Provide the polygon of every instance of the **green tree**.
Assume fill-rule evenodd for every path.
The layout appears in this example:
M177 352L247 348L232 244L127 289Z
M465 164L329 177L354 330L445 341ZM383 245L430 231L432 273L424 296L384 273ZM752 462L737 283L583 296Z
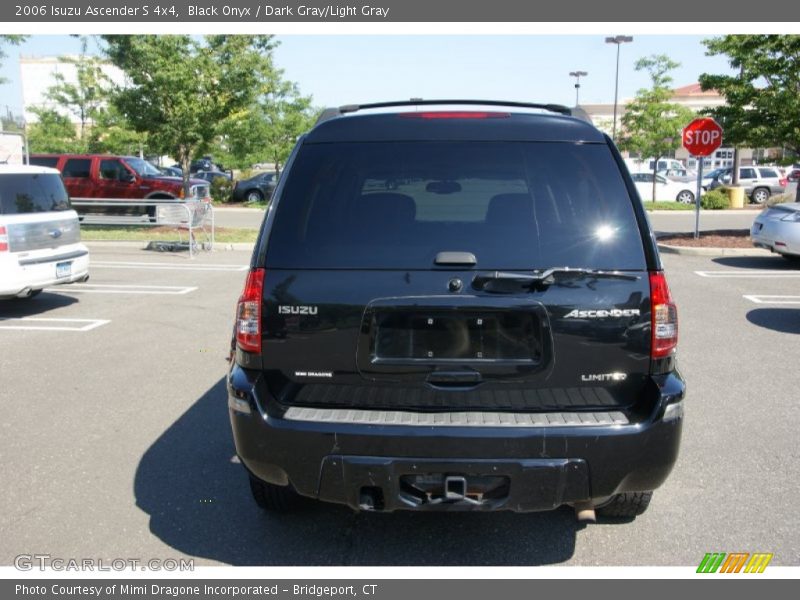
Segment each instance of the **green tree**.
M650 75L651 87L638 90L635 97L626 107L622 122L623 131L619 144L621 149L654 159L653 200L656 200L656 175L658 159L671 154L681 145L681 131L693 118L693 112L684 106L670 102L673 92L671 87L672 79L668 73L681 65L664 55L654 55L637 60L635 67L637 71L646 70Z
M59 71L54 74L55 84L45 92L45 96L49 101L62 108L77 119L79 126L79 139L88 146L88 130L94 126L98 116L103 110L108 101L111 83L104 71L104 62L97 57L87 54L88 40L84 35L81 39L81 53L76 57L63 57L59 58L60 63L74 66L75 72L74 82Z
M160 153L173 155L183 168L185 194L189 193L189 167L192 159L202 154L214 140L221 122L238 113L247 111L273 71L271 53L274 46L271 36L255 35L211 35L199 40L187 35L108 35L103 37L107 45L107 54L110 60L125 73L128 85L115 91L111 101L137 132L147 134L150 147Z
M215 153L226 164L230 164L238 168L244 168L256 163L268 162L273 164L277 174L279 174L298 137L312 126L318 112L311 107L311 96L302 96L296 84L284 79L283 71L275 70L263 83L262 93L248 110L232 115L222 123L220 129L221 135Z
M727 75L701 74L700 83L704 90L716 90L726 99L726 104L708 111L722 125L726 143L735 146L748 146L754 148L783 147L800 156L800 35L727 35L703 41L709 55L727 55L730 66L739 74ZM800 202L800 185L795 199Z
M43 152L62 153L85 152L86 148L77 137L76 129L68 117L52 109L37 107L30 110L39 117L36 122L29 125L27 134L28 142L31 152Z
M27 36L21 35L0 35L0 64L2 64L3 59L7 56L3 50L3 46L7 44L14 45L19 45L25 40ZM0 84L4 84L8 81L4 78L0 78Z

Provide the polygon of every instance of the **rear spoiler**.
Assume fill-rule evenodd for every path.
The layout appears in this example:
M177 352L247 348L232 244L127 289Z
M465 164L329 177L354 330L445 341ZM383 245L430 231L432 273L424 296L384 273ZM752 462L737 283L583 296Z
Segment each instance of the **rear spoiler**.
M363 104L352 104L336 107L326 108L317 119L316 124L348 114L368 109L411 106L456 105L479 106L491 106L516 108L537 109L568 116L572 116L587 122L592 122L587 113L579 107L571 108L557 104L528 103L509 101L483 100L424 100L420 98L412 98L404 101L393 101Z

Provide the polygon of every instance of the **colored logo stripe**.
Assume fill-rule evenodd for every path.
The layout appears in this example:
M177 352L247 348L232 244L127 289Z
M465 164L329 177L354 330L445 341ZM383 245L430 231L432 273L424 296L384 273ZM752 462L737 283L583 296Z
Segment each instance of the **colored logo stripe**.
M746 573L763 573L773 557L773 553L757 553L753 554L744 571Z
M715 573L721 564L726 555L725 553L706 553L703 559L697 569L696 573Z
M706 553L696 571L698 573L737 573L763 573L773 557L773 553L756 553L752 554L746 553Z
M730 553L721 568L720 573L739 573L749 557L749 553Z

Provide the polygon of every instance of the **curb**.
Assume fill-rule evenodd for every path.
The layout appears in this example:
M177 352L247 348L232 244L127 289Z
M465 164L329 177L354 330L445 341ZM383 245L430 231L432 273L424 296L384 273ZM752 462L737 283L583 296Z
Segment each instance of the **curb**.
M146 250L151 242L147 241L103 241L97 240L95 241L82 241L86 246L98 248L128 248ZM213 246L212 251L246 251L253 252L255 245L254 243L224 243L216 242Z
M658 243L658 248L661 253L682 255L695 256L724 256L755 257L772 256L773 254L767 250L755 248L749 249L741 248L703 247L694 247L676 246Z

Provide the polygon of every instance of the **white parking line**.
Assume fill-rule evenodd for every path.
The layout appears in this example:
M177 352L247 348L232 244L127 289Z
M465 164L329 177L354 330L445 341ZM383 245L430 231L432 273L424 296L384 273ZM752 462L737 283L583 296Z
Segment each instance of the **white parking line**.
M694 271L698 276L709 278L800 278L800 271L780 270L717 270L715 271Z
M181 295L187 294L198 289L197 287L175 286L128 285L94 284L73 284L68 287L46 288L45 291L53 292L80 293L117 294Z
M743 295L744 298L758 304L778 304L787 305L800 304L800 296L794 295Z
M64 331L69 331L86 332L111 322L110 320L98 319L78 319L56 318L20 317L22 318L0 318L0 329L21 330ZM54 323L54 325L36 325L33 323ZM66 325L73 322L74 326ZM60 323L63 325L55 325L55 323Z
M165 270L208 271L234 271L239 272L249 270L249 265L215 264L207 264L199 263L183 264L152 262L104 261L92 261L90 267L126 269Z

